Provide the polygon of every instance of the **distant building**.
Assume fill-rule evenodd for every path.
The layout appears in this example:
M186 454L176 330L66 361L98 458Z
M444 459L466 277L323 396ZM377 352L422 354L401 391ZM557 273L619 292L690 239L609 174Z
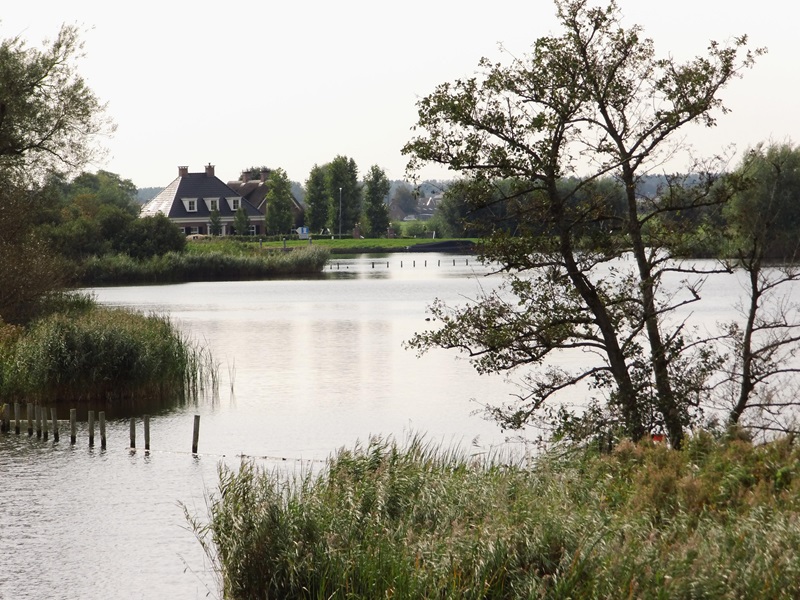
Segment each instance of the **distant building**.
M242 206L249 217L251 235L259 235L264 233L264 215L238 192L214 175L214 165L208 164L204 172L190 173L187 166L178 166L178 177L141 208L140 216L154 216L160 213L165 215L188 235L193 234L208 234L211 226L210 220L211 214L215 209L219 212L223 235L234 234L233 225L237 210Z
M259 211L262 215L266 215L267 209L266 197L269 191L268 181L271 171L266 169L262 169L256 178L254 173L247 171L242 172L239 180L235 181L230 181L226 184L239 194ZM295 226L301 226L304 221L304 209L300 202L292 194L292 205L291 209Z

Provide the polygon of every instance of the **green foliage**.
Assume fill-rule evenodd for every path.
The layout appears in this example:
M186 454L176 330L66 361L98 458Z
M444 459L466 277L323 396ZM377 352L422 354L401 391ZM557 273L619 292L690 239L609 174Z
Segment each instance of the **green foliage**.
M482 598L730 598L786 598L800 595L800 567L795 556L800 534L795 524L800 487L797 474L800 452L787 439L761 448L737 441L723 442L702 434L689 438L684 451L674 451L662 444L622 442L610 455L561 447L537 458L531 470L502 457L478 459L458 450L442 450L416 437L404 446L374 437L367 444L340 450L318 475L290 476L282 470L267 473L244 461L237 471L221 468L218 493L210 499L208 523L186 514L219 573L222 596L229 598Z
M735 174L743 181L730 204L726 207L725 212L728 229L726 256L734 258L750 257L755 249L765 257L787 261L796 260L798 253L797 233L800 227L800 147L787 143L756 146L744 157Z
M38 194L27 187L22 187L19 180L7 171L0 170L0 229L3 233L0 237L0 322L24 323L38 315L41 303L47 296L65 287L69 276L69 270L58 257L54 256L48 243L33 227L34 216L29 207L39 199Z
M402 236L409 238L413 238L424 237L428 230L426 222L418 220L402 221Z
M96 156L96 149L91 142L100 136L113 132L114 127L104 116L105 108L75 70L75 63L81 56L82 48L77 27L64 25L54 40L42 49L28 48L20 36L0 41L0 105L2 112L0 119L0 168L23 167L30 172L42 174L54 167L79 168Z
M388 208L385 202L391 186L384 171L374 164L364 178L364 211L365 221L363 229L366 237L384 237L389 224Z
M222 229L222 223L220 214L218 210L215 209L210 212L209 221L209 234L215 236L221 235Z
M306 182L306 191L305 200L306 204L305 219L305 224L313 234L321 231L327 226L329 207L332 201L327 184L325 167L314 165Z
M186 243L186 237L165 215L159 214L155 216L139 218L130 224L123 240L115 249L137 259L146 259L169 253L179 253L184 250Z
M283 169L276 169L270 173L268 181L269 191L266 197L267 206L266 219L267 233L271 235L288 233L293 224L291 183Z
M361 214L361 191L358 181L358 170L354 159L340 155L325 166L328 196L331 200L328 209L328 226L332 232L345 234L352 231Z
M250 231L250 224L249 217L244 207L240 206L237 210L234 217L233 228L236 235L242 236L249 235Z

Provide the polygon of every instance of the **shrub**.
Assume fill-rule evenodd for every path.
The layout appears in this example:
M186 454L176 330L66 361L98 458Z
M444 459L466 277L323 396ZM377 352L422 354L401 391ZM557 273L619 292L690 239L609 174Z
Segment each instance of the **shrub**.
M5 395L36 400L42 402L75 401L115 402L123 399L182 399L187 391L194 392L205 382L216 379L214 370L207 353L193 346L177 332L167 318L98 307L78 313L58 313L42 319L16 338L13 344L6 345L2 363L3 372L2 383Z

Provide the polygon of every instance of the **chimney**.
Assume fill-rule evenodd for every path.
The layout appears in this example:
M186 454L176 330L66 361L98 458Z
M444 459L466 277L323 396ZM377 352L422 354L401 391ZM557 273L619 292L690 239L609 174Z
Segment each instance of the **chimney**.
M188 175L188 166L179 166L178 169L178 176L180 177L184 177Z
M249 171L242 171L240 177L240 181L244 183L248 182L249 180Z
M207 177L214 177L214 166L209 163L205 168L205 173Z
M270 173L270 169L262 169L260 172L260 180L263 184L268 178Z

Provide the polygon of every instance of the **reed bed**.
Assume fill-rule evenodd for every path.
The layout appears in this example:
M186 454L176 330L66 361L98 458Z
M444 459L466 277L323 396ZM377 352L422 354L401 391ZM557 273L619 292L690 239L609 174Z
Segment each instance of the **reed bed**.
M137 260L125 255L108 255L87 259L79 269L78 279L82 285L169 283L192 281L222 281L263 279L320 273L329 257L329 251L320 247L308 246L288 251L267 251L259 253L199 252L170 253L144 260Z
M290 474L260 469L246 461L236 470L220 467L219 491L209 497L207 521L186 515L217 569L224 598L443 598L800 598L800 451L787 439L760 448L745 442L718 440L698 434L679 453L660 445L624 443L608 456L581 449L545 454L529 469L503 459L474 460L463 453L434 446L417 437L404 445L378 438L336 454L321 473Z
M181 400L199 395L199 391L217 386L217 369L208 351L184 338L166 317L94 306L77 312L57 313L43 318L26 329L7 330L7 336L0 341L0 387L3 397L50 404L56 402L112 402L124 400Z

